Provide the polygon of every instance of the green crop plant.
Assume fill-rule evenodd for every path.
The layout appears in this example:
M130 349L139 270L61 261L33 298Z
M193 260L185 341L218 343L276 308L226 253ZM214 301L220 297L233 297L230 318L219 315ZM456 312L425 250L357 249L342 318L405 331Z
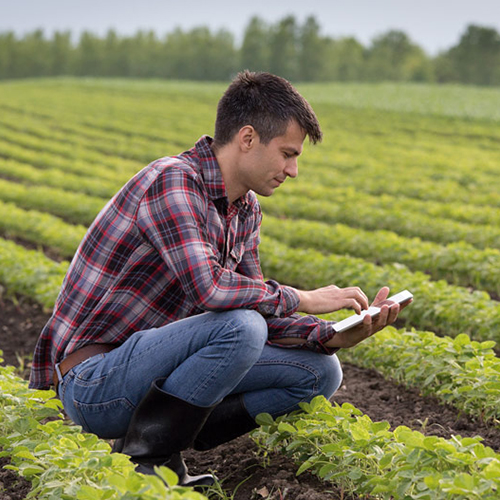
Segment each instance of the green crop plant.
M0 456L11 457L11 465L5 466L32 482L32 489L26 498L40 498L68 500L110 500L114 499L159 500L206 500L205 496L188 488L177 486L178 479L175 473L165 467L157 468L158 476L145 476L134 471L135 467L125 455L111 452L111 445L94 435L82 433L80 427L68 424L60 414L61 403L56 399L54 391L35 391L27 388L27 382L14 375L12 367L0 366L0 411L2 415L0 422Z
M340 358L359 366L375 369L386 377L409 386L418 388L423 395L432 395L464 411L496 426L500 426L500 361L493 350L496 342L490 341L481 342L473 341L465 334L461 334L454 338L446 337L438 337L432 332L398 330L389 326L355 348L339 351Z
M331 481L340 486L347 492L390 500L445 500L497 500L500 489L500 455L480 443L481 437L467 438L453 436L449 439L423 435L402 425L391 431L388 422L375 422L347 402L341 406L333 405L322 396L318 396L309 403L301 403L302 410L273 420L269 414L258 415L257 422L263 427L253 434L261 446L283 452L293 458L299 466L297 474L309 470L326 481Z

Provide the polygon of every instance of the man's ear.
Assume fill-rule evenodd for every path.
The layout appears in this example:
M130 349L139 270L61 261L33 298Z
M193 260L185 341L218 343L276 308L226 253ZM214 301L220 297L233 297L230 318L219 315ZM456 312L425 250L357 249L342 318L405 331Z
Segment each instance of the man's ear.
M250 151L256 143L258 139L258 135L253 126L249 125L246 125L239 130L238 135L238 143L241 151L246 152Z

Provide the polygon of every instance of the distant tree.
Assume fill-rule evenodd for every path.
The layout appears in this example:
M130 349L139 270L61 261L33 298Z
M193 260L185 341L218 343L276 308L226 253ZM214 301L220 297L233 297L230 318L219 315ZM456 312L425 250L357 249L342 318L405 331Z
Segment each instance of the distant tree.
M458 45L449 50L446 56L451 63L454 73L460 82L482 85L489 85L500 84L500 35L495 29L473 25L469 25L464 33L461 37Z
M46 39L42 30L39 29L25 35L24 39L16 42L16 46L15 57L13 61L15 77L38 77L50 74L50 55L49 43Z
M352 81L361 80L365 61L364 56L365 49L362 44L352 37L347 37L336 40L328 38L325 42L325 66L323 79L331 81Z
M164 56L166 76L176 78L202 80L227 80L234 71L237 65L237 57L232 34L225 30L221 30L213 35L207 27L198 27L186 33L179 29L167 35L164 47Z
M298 28L296 20L294 16L287 16L271 29L270 46L270 71L275 74L290 80L295 80L298 75Z
M13 77L13 70L15 53L16 41L15 36L13 32L7 32L3 33L0 33L0 79L11 78Z
M299 31L299 44L298 65L297 78L302 81L316 81L320 80L323 72L323 68L325 64L325 55L326 43L320 34L320 27L315 18L311 16L307 18L304 24Z
M130 39L119 37L115 30L109 29L107 33L102 46L102 72L103 76L132 76L130 73Z
M81 34L75 56L73 71L78 76L100 76L105 74L104 63L105 65L105 52L103 40L88 31L85 31Z
M414 44L404 32L396 30L392 30L372 40L372 45L367 52L365 71L365 78L370 81L392 80L397 81L422 80L427 78L425 74L431 71L431 66L429 61L423 50L418 46Z
M241 69L248 69L254 71L269 71L269 66L270 30L267 24L259 17L253 17L250 21L245 30L242 45L240 51L240 65Z
M70 63L73 56L73 48L71 42L71 35L69 31L64 32L55 32L52 40L50 44L50 74L55 75L65 75L70 73Z
M237 48L236 50L233 34L227 30L221 29L214 34L207 54L211 63L211 68L206 72L210 75L209 79L217 81L227 81L237 71L239 58Z
M129 56L130 75L137 77L159 77L164 76L165 67L163 60L164 54L162 50L162 44L153 31L140 31L136 33L134 37L128 40L126 49Z

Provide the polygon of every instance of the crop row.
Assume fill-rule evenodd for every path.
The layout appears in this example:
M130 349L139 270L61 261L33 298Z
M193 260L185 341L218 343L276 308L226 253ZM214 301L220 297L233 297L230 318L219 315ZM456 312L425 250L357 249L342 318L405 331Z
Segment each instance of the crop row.
M267 213L278 217L282 215L315 220L319 220L330 223L340 222L353 227L360 227L367 230L386 229L407 237L416 237L444 244L463 241L481 249L491 247L500 249L500 227L492 225L482 225L468 224L418 213L399 212L396 205L391 209L377 208L369 205L357 204L349 200L345 201L334 198L330 201L324 200L306 199L302 196L282 196L269 199L260 199L263 210Z
M91 139L79 134L77 126L74 134L57 130L47 129L47 125L37 134L36 129L27 131L25 127L17 127L21 130L15 130L12 124L2 123L0 118L0 135L3 141L12 145L28 149L33 152L51 154L71 160L77 159L92 165L101 165L115 171L121 172L125 171L134 172L157 157L165 155L167 151L178 153L183 150L182 146L171 141L147 141L141 138L118 135L107 136L101 132Z
M68 267L67 261L57 263L38 251L27 249L11 241L0 238L0 282L6 286L7 293L24 295L33 299L48 309L53 308Z
M263 225L263 232L281 242L293 247L313 248L324 253L346 254L359 257L378 264L396 262L404 264L413 270L424 270L435 280L444 279L450 283L466 287L471 286L500 295L500 250L493 249L480 250L467 243L459 242L444 246L415 238L406 238L389 231L380 230L368 231L347 226L343 224L329 224L299 219L281 219L266 215Z
M298 474L310 470L324 480L332 481L347 492L359 495L371 495L381 499L406 500L414 499L425 500L496 500L500 489L500 455L480 443L481 437L467 438L453 436L449 439L427 436L402 425L390 432L388 422L375 422L348 403L332 406L323 396L318 396L309 404L301 403L303 412L296 412L274 420L267 414L258 415L257 421L263 427L257 440L269 449L277 449L291 457L299 464Z
M304 168L307 173L307 182L327 186L331 188L342 187L350 187L360 193L360 200L362 200L362 193L368 193L372 195L378 195L387 194L425 200L431 200L449 203L462 203L471 205L500 207L500 200L497 194L499 188L496 182L475 186L473 174L465 176L462 181L446 179L433 179L432 176L421 177L419 173L411 173L392 175L392 170L386 165L386 175L381 174L383 169L379 166L375 171L353 168L346 166L345 171L333 160L329 166L322 168L315 168L313 172ZM397 171L401 170L401 165L397 164Z
M376 171L384 178L402 179L408 174L417 179L421 177L431 177L438 181L447 180L463 185L474 180L477 174L477 185L485 185L490 178L493 183L499 183L495 176L495 167L500 159L500 150L498 138L498 124L490 129L483 128L475 133L468 133L466 127L475 126L468 122L453 123L449 120L441 120L442 128L438 124L440 120L436 116L428 117L421 121L419 129L415 127L414 116L399 113L385 113L379 114L370 110L362 110L354 112L350 109L335 107L322 108L320 119L330 146L330 156L321 158L322 147L314 148L316 163L356 175Z
M70 170L80 176L85 175L87 180L94 181L101 177L104 183L112 184L114 191L144 164L127 162L119 157L123 155L123 150L129 148L135 151L138 146L121 136L121 144L109 146L109 140L101 140L107 147L104 154L93 152L96 147L97 139L80 143L71 143L63 133L59 133L58 142L54 141L54 132L45 130L46 137L42 139L11 132L5 128L1 131L4 143L0 143L0 153L5 157L12 158L53 171L52 165L58 165L61 173ZM442 219L448 218L463 222L486 225L497 225L500 221L500 209L492 207L423 201L417 199L397 197L381 193L377 196L362 192L362 206L370 211L374 209L393 212L395 207L402 213L421 214ZM284 189L285 193L295 195L306 192L308 197L318 200L323 199L331 204L335 199L335 204L359 207L361 193L351 188L331 186L327 188L307 183L288 183ZM147 163L156 156L147 143L140 146L145 152L142 159ZM16 173L15 164L11 165L6 161L1 167L3 175L21 175ZM161 147L155 145L159 155L176 146L161 143ZM103 193L102 188L96 187L94 194ZM112 167L110 172L102 166ZM382 211L382 218L387 218L386 214ZM74 189L80 189L76 184ZM81 162L85 162L84 168Z
M78 224L90 225L99 212L106 203L105 199L43 186L26 186L21 184L0 179L0 200L16 204L16 205L25 209L33 209L41 211L45 211L61 217L70 222Z
M207 92L200 92L193 96L186 92L187 87L180 89L179 96L165 95L160 92L152 98L150 93L141 94L113 89L99 89L84 85L87 99L83 100L79 98L82 89L80 85L73 86L67 81L55 94L52 88L26 89L21 100L16 100L15 96L2 106L8 111L17 114L32 114L40 117L47 122L59 122L58 128L69 132L83 129L88 131L90 137L99 131L103 134L118 135L131 138L138 137L148 140L171 140L177 143L185 143L185 138L196 132L198 125L204 127L204 122L213 129L213 111L222 92L211 92L211 99L206 98ZM99 112L89 114L89 101ZM197 123L192 122L195 114Z
M363 206L355 202L360 193L332 191L332 201L318 200L318 189L308 194L315 198L305 200L303 195L291 195L275 197L270 201L262 198L261 203L266 212L276 215L310 218L327 222L342 222L366 229L387 229L409 237L416 236L428 240L443 243L466 241L479 248L495 247L500 249L500 230L497 225L466 224L436 217L436 212L425 214L425 203L419 213L415 206L413 211L399 211L403 207L397 206L397 200L378 200L374 197L370 200L364 200ZM87 165L85 178L63 171L65 163L33 153L31 162L48 170L40 170L12 160L2 161L0 167L0 173L7 177L12 177L30 182L36 182L99 195L109 197L131 176L127 173L120 174L95 166ZM10 156L25 161L30 161L30 152L19 148L15 154L11 149ZM82 174L80 167L76 162L69 170ZM498 214L492 213L491 223L495 223L493 217ZM12 199L9 194L1 199ZM57 169L47 166L60 165ZM412 200L409 205L417 203Z
M148 162L156 157L155 150L159 156L168 152L177 152L177 146L166 143L153 144L148 143L138 144L125 137L115 137L114 144L107 138L94 139L85 141L78 135L72 141L68 134L40 128L40 138L25 135L25 128L18 125L21 132L13 133L3 127L1 135L4 141L9 141L4 145L3 155L30 162L48 170L50 164L59 165L62 169L61 156L73 162L75 158L87 164L84 171L80 171L81 163L75 163L58 172L63 173L69 169L79 174L102 179L110 184L111 177L115 191L128 177L146 163L125 162L122 157L131 155L123 153L128 149L136 152L138 148L145 150L141 155L141 161ZM500 221L500 209L496 208L458 203L446 203L393 196L382 193L377 196L349 188L334 186L325 187L303 181L299 183L289 182L283 189L285 193L295 195L306 192L308 197L318 200L322 199L331 203L335 199L335 203L359 205L360 201L365 208L375 209L392 210L396 207L401 212L419 213L442 219L452 219L463 222L486 225L497 225ZM126 169L129 174L113 174L102 168L104 166L112 167L112 171ZM9 167L6 161L1 171L5 175ZM97 187L94 195L102 191ZM96 149L106 154L95 153ZM41 152L44 158L39 158ZM22 148L15 148L16 144ZM79 189L77 185L72 189Z
M116 168L119 158L121 162L134 168L134 163L141 165L149 163L156 156L162 156L169 153L181 151L191 146L194 139L189 131L176 129L175 134L169 134L168 138L152 137L147 137L103 130L92 126L84 125L68 120L40 120L35 117L5 113L0 119L1 135L10 142L41 151L45 150L68 157L74 157L77 153L81 159L86 159L92 163L97 163L102 160L105 164L109 162L112 168Z
M498 340L500 329L500 304L491 300L487 293L480 291L470 292L466 289L450 285L443 280L433 281L426 275L420 272L411 273L406 266L397 263L377 266L362 259L332 254L326 256L316 250L292 248L264 234L260 245L262 267L265 275L291 285L306 289L316 288L332 283L340 287L359 286L370 296L374 297L382 285L387 285L395 292L408 288L414 295L415 299L411 306L404 309L401 314L410 324L439 333L455 336L461 333L466 333L476 340Z
M25 146L35 150L47 151L69 157L78 154L81 159L85 159L91 163L97 163L107 156L112 160L111 168L115 167L117 158L132 160L143 163L151 156L151 148L155 141L147 140L136 137L132 138L123 135L111 134L96 130L94 135L84 127L79 127L75 125L42 122L38 123L33 119L26 119L21 122L13 121L13 116L4 116L0 118L1 135L10 142Z
M0 161L0 177L5 179L18 181L29 185L44 186L61 189L67 192L77 192L99 197L110 198L113 196L120 186L116 181L100 178L93 175L83 176L67 172L65 170L54 168L37 168L25 163L18 162L10 159Z
M55 134L50 131L49 137L43 139L26 133L25 131L19 132L13 131L9 128L4 126L0 126L0 136L2 139L2 146L5 143L38 153L44 153L51 154L73 160L77 159L88 164L100 165L116 171L122 171L125 169L132 171L137 170L137 162L133 162L117 155L112 156L99 153L90 148L86 144L79 142L72 143L65 139L62 134L60 140L55 140Z
M465 155L457 152L456 138L449 152L439 150L447 145L438 137L431 145L425 146L435 132L429 133L417 147L409 148L415 141L415 132L408 123L402 123L399 129L391 122L392 129L385 132L387 138L381 137L381 122L369 125L365 132L362 126L367 121L358 119L350 125L343 119L341 129L335 122L327 123L327 128L334 127L335 149L331 152L324 146L308 150L304 162L307 166L307 178L317 180L328 186L355 186L358 191L382 194L389 191L396 195L407 189L411 192L418 186L418 197L441 199L449 195L460 201L484 204L488 196L487 202L498 204L495 164L488 168L485 162L490 159L494 140L485 145L486 137L463 137L463 146L474 145L468 155L481 164L481 170L476 163L463 172L456 166ZM158 126L155 112L139 129L144 126L144 133L134 133L138 123L144 122L144 116L139 119L129 106L119 109L120 96L113 105L103 107L121 127L112 132L99 128L95 119L87 125L80 125L86 118L80 106L71 103L69 93L63 107L51 106L44 109L44 124L48 121L62 131L57 136L58 148L64 146L64 134L68 134L69 140L78 141L78 137L88 137L82 147L89 150L88 155L97 149L108 155L139 155L138 159L143 162L157 156L147 149L157 150L160 155L167 152L161 141L168 140L170 144L179 144L178 138L172 138L173 133L177 134L181 127L180 143L187 144L193 141L192 130L184 109L183 115L176 102L168 102L165 109L169 112L161 114L162 128ZM358 141L352 141L353 134L369 137L372 150L368 150L366 160L361 156L365 151ZM15 128L15 116L24 116L24 123L29 122L25 115L11 113L3 122ZM443 154L438 165L431 163L439 154ZM103 98L102 89L96 93L97 102ZM45 142L49 140L46 133L37 132ZM398 145L393 158L389 155L394 144ZM479 162L476 155L484 153L487 148L487 154ZM427 176L421 174L426 167L433 171ZM110 118L107 114L104 121L109 129ZM409 159L402 159L401 153L406 151ZM175 130L168 126L171 122L175 123ZM426 157L415 157L425 151ZM448 168L453 157L453 169ZM367 175L371 177L370 183L365 181ZM316 173L310 172L314 163ZM392 169L389 165L397 165L398 169ZM193 99L193 106L200 103ZM78 113L67 111L74 108ZM179 128L179 121L185 123ZM117 158L109 158L114 162ZM347 111L346 118L351 114Z
M5 139L24 147L30 147L41 152L45 155L49 152L72 158L78 155L78 160L85 161L96 165L100 163L110 166L114 169L127 167L129 171L137 170L140 166L167 152L176 153L179 146L171 142L167 143L154 141L150 142L122 135L115 135L111 138L107 137L101 137L84 141L78 135L77 149L68 145L63 132L56 143L53 137L47 137L42 140L6 131L4 127L3 134ZM353 178L363 177L363 171L358 171L354 177L350 172L342 175L342 169L337 165L335 169L335 175L333 180L338 184L329 183L331 165L325 174L320 174L322 182L327 184L334 190L336 186L353 185ZM394 180L392 175L390 179L385 179L387 167L379 166L376 173L376 182L382 186L382 190L378 189L376 193L380 195L386 193L385 186L389 187ZM375 189L373 183L359 185L355 184L358 191L366 192ZM462 181L466 186L459 186L458 191L465 190L467 199L471 201L471 196L469 182ZM484 188L491 191L495 178L487 177L483 183ZM415 186L415 179L401 179L399 185L406 185ZM440 191L439 187L440 179L431 179L433 191ZM25 159L34 155L27 152L23 155L19 152L15 152L17 159ZM475 173L474 186L478 196L478 174ZM122 158L134 158L142 163L137 164ZM450 179L444 179L444 189L449 188ZM457 187L454 183L451 190L457 195ZM46 161L39 159L33 159L33 161L42 162L46 167ZM484 204L484 199L481 194L478 203ZM316 166L316 172L321 173L323 169ZM426 180L428 192L430 190L429 180ZM183 144L189 144L188 140L184 139ZM347 176L346 183L342 180L344 176ZM410 176L410 173L405 171L405 176ZM401 194L401 188L395 194ZM311 164L311 158L306 163ZM460 200L465 199L461 195ZM55 161L60 161L59 157ZM336 195L332 191L332 196Z
M432 332L398 330L388 327L358 346L338 352L341 358L358 366L375 369L386 377L410 387L417 387L422 394L435 396L442 400L469 414L474 415L497 426L500 426L500 409L498 405L500 398L500 360L493 351L494 341L479 342L470 340L467 335L461 334L454 338L447 337L438 337Z
M381 144L391 153L391 146L395 146L394 156L396 160L403 157L404 161L398 164L406 166L419 151L428 152L429 161L423 161L423 168L435 158L449 166L454 161L458 170L465 159L474 159L479 155L481 165L485 165L496 148L496 127L475 123L466 123L467 127L477 129L476 133L467 132L463 123L435 116L427 117L369 110L358 110L328 105L320 99L318 105L322 111L321 121L335 145L336 151L348 151L351 157L358 157L366 151L366 158L384 158L384 155L374 154ZM59 118L63 123L88 120L88 102L96 106L105 117L105 123L116 122L122 124L123 134L128 135L138 128L154 136L165 138L178 130L175 125L179 122L189 134L192 129L192 113L197 116L201 114L204 120L208 110L212 116L213 108L223 88L219 86L207 91L198 87L195 95L189 93L189 87L175 89L177 95L173 95L173 85L159 86L153 93L149 90L131 91L109 85L98 88L94 82L79 83L67 81L54 92L54 84L49 82L45 88L24 90L23 100L15 95L10 95L9 104L28 112L34 108L43 113L44 117ZM98 114L93 114L92 123L100 123ZM159 130L157 119L161 117L163 130ZM79 98L83 92L86 96L85 104ZM440 159L439 150L447 147L444 153ZM459 150L456 159L452 160L453 152ZM429 168L435 170L436 165L430 164ZM365 137L371 138L371 144L366 141ZM453 141L448 140L453 133ZM353 136L360 140L352 141Z
M86 232L86 228L81 225L75 225L67 224L59 218L49 214L32 210L26 211L11 203L4 203L0 201L0 211L3 215L0 219L0 233L9 238L16 238L40 246L53 248L61 257L70 259L72 258L80 242L83 238Z
M379 210L394 210L410 214L421 214L441 219L450 219L464 223L484 225L500 225L500 208L492 206L476 205L459 202L455 203L406 197L399 194L394 195L383 193L376 195L371 194L366 191L356 189L352 187L332 186L311 183L306 179L302 179L298 182L288 182L280 188L280 193L285 196L301 196L306 204L308 200L323 201L332 204L337 203L359 205ZM430 189L432 182L428 180Z
M294 208L307 212L315 212L322 199L331 220L346 219L352 224L363 224L368 228L374 224L373 219L376 218L380 227L392 228L404 234L423 237L432 240L437 238L443 242L456 241L464 237L482 247L498 244L498 229L490 227L500 222L500 212L498 208L470 205L429 202L408 198L403 198L386 195L375 196L342 187L320 188L314 185L289 183L284 189L284 195L304 198L300 203L295 203ZM2 162L0 173L23 180L23 176L42 178L51 185L62 182L56 179L68 171L75 173L72 177L83 177L82 183L90 194L106 196L116 191L131 175L142 167L139 163L130 164L125 170L123 162L119 157L113 160L114 169L110 170L102 167L111 165L110 155L91 155L92 163L84 154L66 146L64 151L56 147L50 148L46 141L39 141L40 151L25 149L32 141L22 141L17 145L5 141L0 143L0 154L17 161L7 160ZM17 166L29 166L25 164L33 165L47 170L46 174L32 172L25 174ZM441 235L433 229L438 225L448 225L448 230ZM78 182L71 184L66 181L65 186L70 189L82 190ZM306 209L310 202L305 203L304 191L314 205L313 209ZM446 219L451 219L472 225L449 223ZM477 238L481 234L490 234L493 229L494 234L487 238ZM274 213L279 209L273 197L273 201ZM370 219L365 218L367 213L374 214ZM434 221L427 231L430 218ZM89 187L96 185L93 193ZM487 227L473 228L479 224ZM103 183L103 187L99 187L99 182ZM399 217L395 214L396 207ZM150 153L149 160L153 158Z
M0 366L0 409L2 416L0 423L0 456L11 456L11 465L5 466L32 482L31 496L38 498L93 500L129 499L134 500L206 500L205 496L188 488L177 486L178 479L175 473L164 467L158 468L158 476L145 476L136 472L128 457L122 454L111 453L111 445L91 434L83 434L80 427L66 424L60 411L61 403L54 398L54 391L34 391L27 388L27 382L14 375L12 367Z
M67 158L56 154L26 149L24 147L0 140L0 158L13 160L40 168L46 168L50 169L55 168L67 171L79 176L94 176L116 182L121 185L129 179L131 175L131 171L125 168L121 170L115 169L111 169L99 164L91 164L82 160L73 158ZM137 167L136 171L140 170Z

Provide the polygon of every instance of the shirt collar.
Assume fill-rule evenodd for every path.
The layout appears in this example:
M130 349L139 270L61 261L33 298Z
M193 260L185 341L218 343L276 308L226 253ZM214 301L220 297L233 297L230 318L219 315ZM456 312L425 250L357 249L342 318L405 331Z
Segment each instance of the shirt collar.
M208 195L211 200L217 200L223 197L228 206L227 193L221 170L215 155L212 150L211 146L213 139L207 135L204 135L195 143L195 150L200 162L200 167L205 183ZM247 193L235 201L234 204L238 209L249 207L251 194Z

